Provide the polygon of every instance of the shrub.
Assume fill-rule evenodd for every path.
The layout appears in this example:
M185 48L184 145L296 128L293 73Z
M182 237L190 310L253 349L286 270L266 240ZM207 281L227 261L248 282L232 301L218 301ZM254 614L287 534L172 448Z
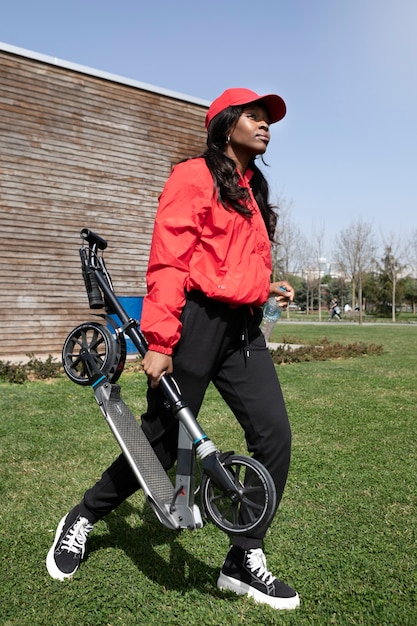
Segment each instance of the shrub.
M61 369L61 364L58 362L50 355L48 357L45 361L41 361L40 359L36 358L34 354L31 353L27 355L29 358L27 365L28 370L31 372L36 379L42 379L53 378L57 376Z
M27 372L25 366L20 363L16 364L13 364L7 361L7 362L0 361L0 381L12 383L17 383L21 384L25 382L28 378Z
M275 349L271 350L272 358L275 364L304 362L315 361L323 361L333 359L353 358L362 356L377 355L383 354L383 348L381 345L356 342L350 344L332 343L326 338L321 339L318 346L316 341L314 343L304 343L301 346L299 341L293 338L284 338L283 343Z
M15 364L8 362L0 361L0 381L5 382L21 384L29 380L44 380L50 378L55 378L61 371L61 364L54 359L51 355L44 361L35 357L33 353L26 355L30 358L26 364L20 363Z

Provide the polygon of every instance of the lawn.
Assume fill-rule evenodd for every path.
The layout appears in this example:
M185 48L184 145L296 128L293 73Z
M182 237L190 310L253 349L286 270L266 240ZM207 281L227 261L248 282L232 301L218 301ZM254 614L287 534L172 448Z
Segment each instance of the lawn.
M101 626L165 626L312 625L415 626L417 619L416 471L417 411L416 405L417 327L412 325L358 326L354 324L313 325L277 323L273 340L299 343L327 338L331 341L376 343L384 346L383 355L277 366L293 429L293 459L286 492L265 544L269 568L297 589L303 602L299 611L283 613L216 590L216 580L228 543L226 536L210 524L195 532L172 532L159 525L139 492L96 526L89 541L87 558L73 580L62 583L50 579L43 564L59 519L81 496L118 452L118 447L99 412L91 390L77 386L63 376L51 382L0 385L1 496L0 523L1 556L0 585L0 622L2 626L66 625ZM219 448L246 452L241 431L213 389L209 390L199 419ZM144 409L145 376L129 368L120 379L124 399L137 415Z

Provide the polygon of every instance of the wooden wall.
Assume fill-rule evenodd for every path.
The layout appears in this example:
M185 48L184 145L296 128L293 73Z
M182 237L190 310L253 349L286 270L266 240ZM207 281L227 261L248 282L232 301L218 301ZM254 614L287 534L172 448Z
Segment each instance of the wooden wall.
M63 342L69 331L78 323L92 319L80 271L78 249L81 243L79 230L88 226L109 241L105 257L118 295L145 295L145 272L158 196L173 164L182 158L201 152L205 143L204 118L207 108L195 102L136 87L0 50L0 360L24 360L28 352L40 357L61 352Z

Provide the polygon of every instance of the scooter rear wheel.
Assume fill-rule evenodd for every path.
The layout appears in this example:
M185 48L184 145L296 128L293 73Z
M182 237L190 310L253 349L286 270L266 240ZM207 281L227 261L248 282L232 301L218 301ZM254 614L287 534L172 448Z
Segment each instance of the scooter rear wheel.
M95 322L86 322L74 328L65 341L62 353L62 361L65 372L70 379L77 384L86 386L90 384L94 373L90 369L86 361L82 357L82 351L86 350L90 354L101 373L113 383L117 381L123 370L126 357L126 342L122 335L115 337L106 326Z
M274 483L271 476L264 466L253 458L236 455L230 455L223 460L223 465L228 470L239 495L227 493L216 485L211 477L203 473L201 482L200 497L203 508L208 519L224 532L232 534L248 534L264 526L268 526L272 520L276 507L276 492Z

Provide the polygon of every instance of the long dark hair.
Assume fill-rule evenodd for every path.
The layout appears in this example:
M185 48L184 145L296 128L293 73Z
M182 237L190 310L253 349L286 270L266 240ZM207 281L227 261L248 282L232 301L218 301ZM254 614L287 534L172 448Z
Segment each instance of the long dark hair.
M207 139L207 148L202 155L205 160L214 180L214 188L219 200L226 210L234 210L250 218L251 212L247 205L249 194L246 188L238 184L239 177L236 168L235 162L225 154L228 136L244 110L244 106L234 106L226 109L216 116L209 125ZM270 241L273 241L276 227L277 217L274 206L269 201L269 186L263 174L255 164L255 158L250 161L249 166L254 172L251 181L252 192L259 207L267 229Z

